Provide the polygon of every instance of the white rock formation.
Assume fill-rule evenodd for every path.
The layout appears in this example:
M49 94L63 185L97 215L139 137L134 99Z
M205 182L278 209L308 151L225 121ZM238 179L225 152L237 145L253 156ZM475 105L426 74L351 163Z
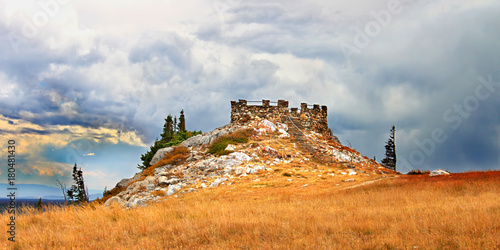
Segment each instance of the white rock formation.
M173 151L174 147L170 147L166 148L163 148L158 150L155 154L150 162L150 166L152 166L156 164L159 161L165 157L165 155L172 151Z
M431 171L429 175L432 176L446 175L450 175L450 173L446 171L439 169Z

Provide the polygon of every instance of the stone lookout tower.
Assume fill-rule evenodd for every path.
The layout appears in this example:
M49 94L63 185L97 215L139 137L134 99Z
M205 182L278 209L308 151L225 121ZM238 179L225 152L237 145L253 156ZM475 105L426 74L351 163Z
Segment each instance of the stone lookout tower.
M285 123L290 125L294 124L299 128L317 132L325 135L332 136L331 131L328 127L327 116L327 106L321 106L317 104L312 105L311 109L307 103L301 103L300 112L298 108L293 108L289 109L289 102L284 100L279 100L271 105L270 100L255 101L240 100L236 101L231 101L231 124L245 124L257 119L266 119L275 122ZM255 103L258 105L248 105L248 103Z

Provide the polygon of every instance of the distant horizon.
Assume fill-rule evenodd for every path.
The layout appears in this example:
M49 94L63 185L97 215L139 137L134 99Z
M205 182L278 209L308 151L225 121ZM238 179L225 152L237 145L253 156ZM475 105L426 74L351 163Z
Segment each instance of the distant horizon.
M41 184L18 184L14 186L18 190L15 190L16 194L16 199L40 199L38 198L47 199L53 199L57 200L60 199L64 200L64 197L60 188ZM0 183L0 198L7 198L7 194L9 194L10 190L7 190L7 187L12 187L5 183ZM89 189L89 194L92 198L92 200L98 197L102 197L103 189L102 191L94 189ZM44 191L39 189L44 188Z

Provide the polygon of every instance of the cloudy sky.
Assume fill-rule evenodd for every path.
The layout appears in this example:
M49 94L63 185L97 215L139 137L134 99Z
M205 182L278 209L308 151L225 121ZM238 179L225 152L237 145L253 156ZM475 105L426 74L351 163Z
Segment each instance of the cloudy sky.
M54 185L57 179L70 183L70 170L75 162L83 168L87 183L93 189L112 188L121 178L130 177L136 172L140 156L161 132L164 118L169 114L176 115L184 108L188 130L209 131L230 122L230 100L287 99L295 108L302 103L328 105L329 125L341 141L371 158L382 160L390 127L395 124L399 171L406 172L411 169L446 169L456 172L471 170L500 169L500 2L493 0L400 0L346 1L250 0L194 0L184 1L148 0L142 1L0 0L0 129L1 159L6 159L7 140L16 140L17 182ZM7 183L6 168L1 168L0 183Z

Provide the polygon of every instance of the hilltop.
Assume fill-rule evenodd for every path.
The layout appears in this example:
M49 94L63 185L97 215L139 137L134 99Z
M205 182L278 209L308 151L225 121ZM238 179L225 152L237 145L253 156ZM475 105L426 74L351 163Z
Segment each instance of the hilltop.
M173 195L177 196L207 188L250 182L254 185L271 186L281 183L306 186L326 180L336 186L352 185L361 182L397 176L397 173L384 167L353 149L342 145L329 128L326 120L327 108L315 104L311 110L307 104L302 104L300 112L295 108L288 110L288 102L281 100L275 106L271 106L269 101L264 100L261 105L247 105L245 99L232 103L231 123L215 130L188 139L179 145L158 150L151 161L151 166L129 179L122 180L103 199L108 206L114 203L130 208L146 205L151 202L156 202Z
M342 145L332 134L326 122L326 108L302 106L302 112L288 110L287 103L283 101L276 106L249 106L240 101L232 103L231 123L216 130L189 138L179 145L158 150L148 168L129 179L122 180L104 197L105 205L100 205L99 200L83 206L47 206L42 213L33 208L25 208L22 214L16 216L17 234L15 243L8 241L6 237L0 238L0 245L6 249L162 249L185 248L222 249L408 249L424 248L437 249L495 249L500 247L498 236L500 232L500 171L440 175L436 176L429 174L401 175L384 167L353 149ZM9 221L10 214L3 212L0 220Z

